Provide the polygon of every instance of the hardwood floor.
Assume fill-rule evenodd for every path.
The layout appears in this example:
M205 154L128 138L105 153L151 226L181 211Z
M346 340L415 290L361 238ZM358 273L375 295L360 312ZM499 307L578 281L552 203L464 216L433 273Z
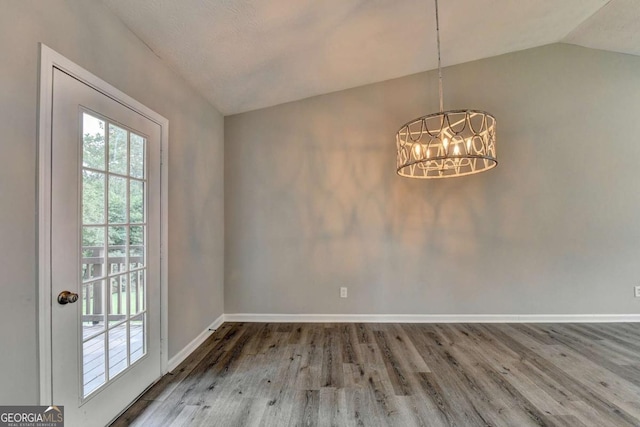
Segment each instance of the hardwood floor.
M172 373L165 376L112 425L118 426L531 426L640 426L640 324L282 324L226 323Z

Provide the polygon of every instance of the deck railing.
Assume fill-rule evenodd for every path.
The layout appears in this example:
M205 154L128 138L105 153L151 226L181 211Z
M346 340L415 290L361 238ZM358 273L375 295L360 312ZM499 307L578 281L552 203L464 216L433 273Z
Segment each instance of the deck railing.
M104 313L112 313L107 316L110 322L124 320L126 311L126 299L122 297L124 291L126 296L126 286L134 287L129 294L133 300L129 303L136 307L142 307L143 273L141 269L128 274L125 283L115 282L107 283L107 276L125 272L144 266L144 255L131 256L132 253L139 254L144 254L144 246L129 245L130 256L128 260L129 264L127 267L126 245L109 246L108 250L111 255L105 256L105 248L101 246L86 246L82 248L82 281L87 283L82 283L82 296L83 310L82 321L96 324L104 320ZM108 301L103 301L103 284L106 284L109 297ZM111 303L111 309L109 309L108 303Z

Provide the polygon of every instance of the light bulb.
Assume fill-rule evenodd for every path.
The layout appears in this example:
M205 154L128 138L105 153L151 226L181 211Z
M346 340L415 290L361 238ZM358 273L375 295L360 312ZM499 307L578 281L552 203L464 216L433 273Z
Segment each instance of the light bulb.
M445 151L447 151L448 146L449 142L450 141L446 138L444 138L443 141L443 146Z
M419 158L421 153L421 145L416 143L413 147L414 149L414 154L416 158Z
M430 151L428 148L426 151L426 158L429 158L430 156Z
M470 153L471 149L471 145L472 141L471 138L468 138L467 141L467 153Z
M459 155L460 153L459 146L457 145L454 146L454 150L453 154L455 155Z

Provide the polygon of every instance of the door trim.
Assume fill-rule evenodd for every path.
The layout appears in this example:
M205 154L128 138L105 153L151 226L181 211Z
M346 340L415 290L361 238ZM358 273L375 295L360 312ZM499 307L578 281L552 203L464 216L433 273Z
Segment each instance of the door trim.
M169 121L165 118L40 42L39 47L39 78L37 131L37 168L38 172L37 183L38 206L37 215L37 277L38 289L37 320L39 372L39 397L41 406L52 404L52 357L51 304L52 300L51 265L51 186L52 164L52 128L53 74L54 67L61 70L106 96L118 102L159 125L161 129L161 148L160 185L161 196L160 276L161 308L160 307L161 375L167 374L168 354L168 161L168 143Z

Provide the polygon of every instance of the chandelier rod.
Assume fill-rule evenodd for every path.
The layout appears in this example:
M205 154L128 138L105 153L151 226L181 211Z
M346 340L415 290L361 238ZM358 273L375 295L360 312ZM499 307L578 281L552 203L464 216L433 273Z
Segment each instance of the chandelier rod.
M439 101L440 113L444 112L443 103L443 85L442 81L441 58L440 38L439 25L438 0L435 0L435 9L436 25L437 41L438 63L438 68L439 90Z

